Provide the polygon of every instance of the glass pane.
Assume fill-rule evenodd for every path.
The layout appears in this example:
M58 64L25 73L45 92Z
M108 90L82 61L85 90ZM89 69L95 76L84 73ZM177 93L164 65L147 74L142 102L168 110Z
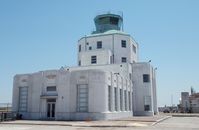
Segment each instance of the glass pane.
M47 89L47 91L56 91L56 86L48 86Z
M52 104L52 117L55 117L55 104Z

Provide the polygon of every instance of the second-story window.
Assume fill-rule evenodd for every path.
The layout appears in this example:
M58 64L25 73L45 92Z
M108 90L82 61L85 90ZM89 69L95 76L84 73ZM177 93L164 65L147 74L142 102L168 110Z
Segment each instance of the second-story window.
M127 62L127 58L126 57L122 57L121 59L122 63L126 63Z
M92 47L90 45L89 50L92 50Z
M91 64L96 64L97 62L97 56L91 56Z
M126 48L126 40L121 40L121 46L122 48Z
M102 47L102 41L97 41L97 49L101 49Z

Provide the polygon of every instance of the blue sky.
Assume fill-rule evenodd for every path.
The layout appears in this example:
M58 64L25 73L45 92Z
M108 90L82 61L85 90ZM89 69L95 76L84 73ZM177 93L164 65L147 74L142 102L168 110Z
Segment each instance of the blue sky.
M126 0L124 1L108 0L36 0L0 0L0 74L0 102L11 102L12 96L13 75L20 73L27 73L50 69L58 69L62 66L76 66L77 62L77 42L83 35L90 34L94 27L93 19L99 12L114 11L122 11L124 16L124 31L130 34L139 44L140 61L145 61L152 60L152 64L158 68L157 73L158 104L161 106L171 104L171 95L173 95L173 103L178 103L181 91L190 91L190 86L194 87L196 91L199 91L199 62L198 58L199 54L199 1L197 0Z

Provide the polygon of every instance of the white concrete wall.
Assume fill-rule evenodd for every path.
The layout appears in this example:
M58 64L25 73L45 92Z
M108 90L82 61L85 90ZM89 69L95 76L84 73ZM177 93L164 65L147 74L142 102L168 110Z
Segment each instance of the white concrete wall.
M70 71L79 70L93 69L97 69L101 70L108 71L115 73L118 73L123 77L127 79L129 79L129 73L132 73L132 69L131 64L125 63L121 63L123 64L115 64L101 65L89 66L73 67L67 67L63 69Z
M109 50L104 50L100 49L95 51L94 50L90 51L80 52L79 55L79 61L81 62L81 66L96 65L103 65L110 64L111 60L110 62L110 58L112 54ZM95 56L98 58L96 59L97 63L95 64L91 64L91 56Z
M94 120L109 119L132 116L132 109L127 111L116 111L118 112L112 111L113 112L108 111L108 85L112 85L112 87L116 87L118 88L122 87L123 89L132 92L131 85L128 80L120 75L117 75L111 72L107 72L103 70L97 69L99 70L93 69L90 70L85 68L80 70L76 69L70 70L65 69L55 70L51 70L43 71L31 74L16 75L14 79L13 96L13 110L18 112L19 97L19 87L28 86L28 108L27 112L20 112L18 113L22 114L24 119L47 119L46 113L47 111L47 99L52 98L56 98L56 120L84 120L89 118ZM76 111L77 105L76 107L77 101L77 84L88 84L89 90L89 102L88 113L80 113ZM57 86L57 92L56 90L57 95L52 95L52 93L47 92L46 89L47 86ZM111 83L113 82L118 84L116 85ZM114 97L112 97L112 101L114 101ZM122 84L119 85L121 82L122 79Z
M133 105L133 109L134 115L154 115L154 113L157 113L157 101L155 91L156 93L156 88L152 88L157 86L154 86L153 72L152 68L149 63L135 63L137 64L132 64L133 70ZM150 111L145 111L144 108L144 97L147 96L151 96L151 98ZM150 82L143 82L143 74L149 74L150 76ZM154 104L155 102L155 106Z
M86 53L81 53L84 52L88 52L92 51L92 54L96 54L100 53L96 50L109 50L111 53L113 57L114 64L117 64L122 63L121 60L122 57L126 57L127 58L127 62L132 63L137 62L138 60L138 45L133 39L130 35L118 34L110 34L106 35L102 34L103 35L91 36L81 38L78 42L78 49L80 44L81 46L81 52L78 53L78 61L83 61L82 57L85 57L83 56L88 54ZM97 41L102 41L102 47L101 49L97 49ZM126 48L121 47L121 40L126 40ZM133 50L133 44L136 48L136 54ZM92 47L92 50L89 50L89 47ZM104 62L99 62L100 64L104 64ZM90 58L89 60L87 59L86 61L90 61ZM90 62L89 64L86 65L90 65ZM105 63L107 63L106 61ZM85 65L84 63L83 65Z

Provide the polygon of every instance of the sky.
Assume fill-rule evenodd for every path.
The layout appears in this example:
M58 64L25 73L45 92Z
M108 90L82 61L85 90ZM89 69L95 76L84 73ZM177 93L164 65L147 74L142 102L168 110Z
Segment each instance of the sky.
M199 59L199 4L199 0L124 0L55 0L0 0L0 88L0 103L12 103L12 94L13 76L16 74L30 73L50 69L58 69L62 66L77 66L77 41L83 36L90 34L95 28L93 19L97 14L110 11L117 12L123 12L124 22L124 31L132 36L139 43L139 58L140 62L152 60L151 64L157 68L157 84L158 106L171 105L173 96L173 104L179 103L180 95L181 91L190 91L190 87L192 86L199 92Z

